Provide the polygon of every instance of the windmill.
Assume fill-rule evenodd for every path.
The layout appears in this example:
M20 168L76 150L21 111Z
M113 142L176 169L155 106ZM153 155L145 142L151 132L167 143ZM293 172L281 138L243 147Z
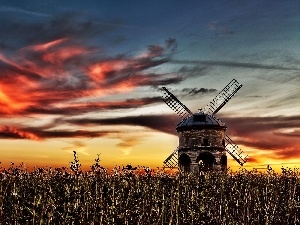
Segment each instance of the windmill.
M234 79L203 109L200 109L198 113L193 113L170 92L166 87L162 87L163 94L162 97L163 101L182 118L181 122L177 125L176 130L179 135L179 145L164 162L164 166L172 169L178 166L183 171L197 171L198 169L206 171L210 169L225 170L227 169L227 153L242 166L247 162L247 156L243 158L241 149L237 146L231 138L225 134L226 126L221 120L215 117L215 115L235 94L243 86Z

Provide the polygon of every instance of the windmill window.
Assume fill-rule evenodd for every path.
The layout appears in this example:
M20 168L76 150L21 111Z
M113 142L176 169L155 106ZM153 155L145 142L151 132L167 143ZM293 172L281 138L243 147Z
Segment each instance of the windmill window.
M190 138L189 141L189 145L192 146L196 146L198 141L196 138Z
M205 146L209 146L210 144L209 143L209 139L208 138L204 138L203 141L203 145Z

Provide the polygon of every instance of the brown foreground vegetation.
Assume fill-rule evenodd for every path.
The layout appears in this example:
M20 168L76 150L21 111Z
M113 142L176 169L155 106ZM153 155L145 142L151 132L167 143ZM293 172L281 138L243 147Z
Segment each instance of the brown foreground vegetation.
M99 156L89 172L82 172L75 152L70 168L43 169L37 168L29 173L26 168L11 166L8 170L2 169L0 173L0 202L1 224L131 224L180 224L222 224L226 225L235 224L253 225L270 224L300 224L300 174L298 169L282 169L282 173L277 173L272 170L268 170L264 173L243 170L236 173L208 172L200 174L184 174L178 173L171 175L166 173L162 170L154 172L146 168L141 167L137 168L114 169L109 173L99 165Z

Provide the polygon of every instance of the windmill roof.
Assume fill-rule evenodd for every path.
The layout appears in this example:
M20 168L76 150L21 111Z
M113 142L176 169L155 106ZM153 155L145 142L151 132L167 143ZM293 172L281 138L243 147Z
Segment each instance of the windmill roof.
M208 128L213 128L222 129L226 128L226 125L222 121L211 115L205 114L202 112L198 112L200 113L196 113L184 119L177 125L176 129L177 131L186 128L193 128L197 129Z

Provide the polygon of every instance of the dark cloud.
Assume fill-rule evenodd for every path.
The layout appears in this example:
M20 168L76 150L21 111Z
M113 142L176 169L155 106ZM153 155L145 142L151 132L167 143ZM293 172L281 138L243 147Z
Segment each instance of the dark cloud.
M1 127L0 128L0 138L3 139L24 139L39 140L40 138L34 134L30 132L25 131L21 129L16 128L8 126L3 126Z
M52 130L54 131L46 130L38 130L34 132L36 135L43 139L58 138L93 138L105 136L113 133L117 133L118 132L110 131L100 131L80 130Z
M162 46L158 45L150 45L148 46L149 56L153 57L157 57L162 56L164 52L164 48Z
M166 40L166 44L168 48L172 48L172 51L176 50L177 46L177 43L175 38L168 38L170 39Z
M203 76L207 74L207 66L184 66L180 68L178 72L184 76L186 78L198 77Z
M157 103L161 103L162 101L160 97L147 97L149 98L132 99L128 99L123 101L97 102L93 102L77 103L72 106L71 102L68 106L62 107L54 107L40 106L40 105L33 107L29 107L21 113L25 114L42 114L61 115L65 116L70 115L77 115L86 113L91 112L96 112L109 110L130 109L144 106Z
M176 126L181 120L175 113L168 115L149 115L131 116L112 118L78 118L68 119L63 117L55 120L50 124L41 127L17 128L6 126L0 128L0 138L19 139L25 139L40 140L52 138L69 138L78 137L91 138L104 136L119 132L117 127L120 125L141 126L173 135L177 135ZM226 133L239 145L243 145L247 147L262 150L271 150L277 154L270 156L283 159L299 156L300 142L297 138L299 135L299 126L300 116L294 116L258 117L228 117L224 116L220 118L225 122L228 127ZM54 130L57 123L62 124L66 123L87 128L84 130ZM116 127L116 131L89 131L89 128L94 127L108 126ZM129 147L136 144L137 138L129 138L118 145L121 147ZM158 98L143 99L150 103L160 101ZM251 156L251 162L257 162L256 156ZM130 104L136 104L135 100L126 100ZM294 129L294 131L289 130Z
M171 115L148 115L134 116L114 118L108 118L102 119L96 118L68 119L60 118L56 119L51 123L44 126L36 127L26 127L4 126L0 127L0 138L7 139L22 139L41 140L55 138L89 138L100 137L112 134L117 134L121 132L116 130L114 131L90 131L88 128L91 126L102 126L109 125L117 127L119 125L142 126L170 134L176 135L175 127L181 119L175 114ZM72 124L86 127L88 129L74 130L67 130L55 129L57 124L63 124L65 123L70 123ZM135 138L129 138L120 143L119 146L126 147L133 145L137 139Z
M300 141L294 137L299 137L300 116L287 116L265 117L249 117L245 118L241 117L219 117L228 125L227 132L230 136L232 136L235 142L240 145L244 145L250 148L253 148L261 150L272 150L276 152L276 156L273 155L272 157L283 158L292 158L296 156L300 156L299 150L300 148ZM290 132L288 131L294 128L294 131Z
M291 146L287 148L283 149L282 148L277 150L276 152L275 150L275 154L277 154L272 157L276 158L281 159L281 160L288 159L296 159L300 157L300 147L298 143L298 146L293 147Z
M221 120L225 122L230 128L230 132L234 135L240 135L245 136L250 135L261 132L270 132L274 134L274 133L280 129L284 129L299 128L300 124L300 116L287 116L265 117L229 117L222 117L222 114L218 115L220 116Z
M55 138L93 138L100 137L115 133L119 133L116 131L100 131L78 130L49 130L37 127L17 128L18 127L2 126L4 127L0 127L0 138L5 139L22 139L37 140L41 140Z
M85 17L79 13L73 12L65 12L58 15L42 18L38 20L33 20L29 18L21 20L17 17L2 15L3 21L1 24L1 34L0 43L4 43L5 45L15 49L29 45L47 42L62 38L66 38L85 39L105 34L117 28L120 22L108 21L98 21L94 19Z
M296 67L287 67L275 65L269 65L254 63L233 62L229 61L223 61L203 60L187 60L173 59L168 63L179 64L197 64L203 66L215 66L232 67L247 68L254 69L258 69L277 70L294 70L299 71L300 69L300 68Z
M256 138L252 137L236 137L235 136L234 141L240 145L243 145L248 147L257 149L262 150L271 150L284 149L289 144L284 140L278 140L278 139L275 141L274 142L275 138L274 136L273 139L271 135L265 135L262 137L263 134L262 134Z
M299 138L300 136L300 130L298 129L299 130L295 130L291 132L274 132L275 135L290 137L292 137Z
M185 88L181 90L183 91L182 92L191 96L194 96L200 94L213 93L218 91L215 89L199 88Z
M221 119L227 124L228 128L227 132L228 134L235 137L233 140L239 144L247 145L245 146L261 149L273 149L284 148L292 144L287 138L280 139L276 136L283 134L277 134L275 131L279 129L287 129L299 127L299 117L295 116L293 117L277 117L259 118L255 117L243 118L235 118L225 117ZM176 126L180 120L180 119L175 113L170 115L146 115L103 119L93 118L71 119L65 121L71 123L78 125L123 125L142 126L167 133L176 135ZM299 131L284 135L289 138L299 134Z
M272 150L271 158L275 158L286 159L300 156L300 141L294 138L299 136L299 130L295 130L294 132L286 133L285 134L276 132L285 129L295 129L299 128L300 116L279 116L275 117L233 117L235 118L227 117L221 117L228 127L226 132L233 140L237 144L263 151L264 150ZM92 126L111 125L115 126L119 125L142 126L155 130L174 135L177 135L176 126L181 119L175 114L169 115L148 115L101 119L95 118L69 119L66 122L82 126ZM257 162L260 160L254 155L250 155L249 162Z
M82 126L84 125L88 126L89 125L115 125L113 126L120 125L143 126L151 129L156 130L170 134L176 135L177 134L175 129L177 124L180 122L180 118L175 114L170 114L172 115L150 115L132 116L116 118L107 118L103 119L97 118L70 119L66 120L66 122Z

